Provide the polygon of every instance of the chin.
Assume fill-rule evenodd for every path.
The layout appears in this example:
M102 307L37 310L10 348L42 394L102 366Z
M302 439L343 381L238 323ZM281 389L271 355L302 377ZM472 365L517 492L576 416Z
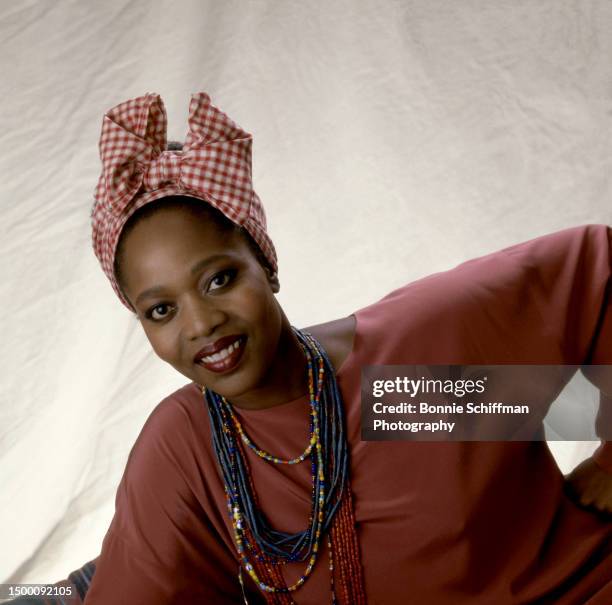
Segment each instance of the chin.
M231 401L234 398L238 398L253 390L258 381L249 372L241 371L239 367L237 371L225 374L221 374L211 377L210 372L206 372L207 375L202 375L205 371L189 377L198 384L204 386Z

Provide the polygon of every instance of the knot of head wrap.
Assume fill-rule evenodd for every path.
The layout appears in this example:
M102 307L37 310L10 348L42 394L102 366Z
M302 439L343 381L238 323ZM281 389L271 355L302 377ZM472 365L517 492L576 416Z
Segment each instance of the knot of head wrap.
M124 305L133 310L118 285L114 271L116 249L123 226L134 212L146 204L163 197L183 195L198 199L214 207L236 224L244 228L258 245L273 271L277 270L276 251L267 233L265 215L261 201L253 189L251 159L252 137L238 126L224 113L214 106L206 92L192 94L189 110L188 133L181 151L167 151L167 119L164 104L159 95L152 93L121 103L104 115L99 146L102 170L95 193L92 221L94 251L113 288Z
M182 158L180 152L172 151L164 151L153 159L145 168L143 183L145 190L152 191L171 183L180 184L181 178Z

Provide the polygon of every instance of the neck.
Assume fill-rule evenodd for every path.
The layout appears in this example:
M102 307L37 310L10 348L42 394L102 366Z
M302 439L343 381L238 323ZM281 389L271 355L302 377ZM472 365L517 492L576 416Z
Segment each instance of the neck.
M230 399L233 406L240 408L254 410L271 408L296 399L308 393L307 365L305 356L287 318L283 314L283 322L277 350L273 361L262 380L261 385L243 396Z

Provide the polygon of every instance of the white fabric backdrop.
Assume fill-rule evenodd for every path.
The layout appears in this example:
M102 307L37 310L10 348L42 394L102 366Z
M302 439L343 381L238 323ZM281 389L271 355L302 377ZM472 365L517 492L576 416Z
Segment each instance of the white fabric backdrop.
M79 0L1 2L0 199L2 328L0 426L0 582L54 582L96 555L114 509L114 493L131 446L152 407L186 380L152 356L138 324L116 300L90 249L89 212L98 171L97 142L103 110L147 91L160 93L167 104L171 138L183 139L189 94L201 89L254 137L254 177L280 257L281 301L294 325L305 325L347 314L409 281L510 244L563 228L590 222L611 223L612 160L612 3L562 0L263 1L217 0L79 2ZM591 452L593 443L554 447L564 471Z

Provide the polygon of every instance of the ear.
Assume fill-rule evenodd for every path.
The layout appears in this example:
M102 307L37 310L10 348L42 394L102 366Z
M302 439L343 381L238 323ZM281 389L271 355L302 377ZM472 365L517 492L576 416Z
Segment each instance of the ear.
M280 285L277 273L272 271L269 267L265 267L266 276L269 283L271 287L273 293L278 293L280 289Z

